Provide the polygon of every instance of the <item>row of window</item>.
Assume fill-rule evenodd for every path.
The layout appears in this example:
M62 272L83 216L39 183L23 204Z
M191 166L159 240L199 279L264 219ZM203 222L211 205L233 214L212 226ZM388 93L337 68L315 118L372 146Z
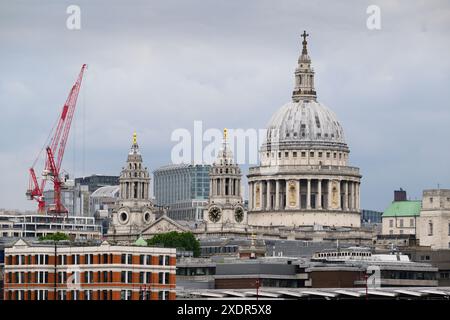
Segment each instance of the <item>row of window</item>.
M63 272L58 272L56 282L62 284L68 283L69 275L71 284L78 284L83 283L87 284L96 283L113 283L114 281L112 271L99 271L95 272L91 271L82 272L76 271L71 273ZM39 272L9 272L8 275L9 283L14 284L27 284L25 283L44 284L49 283L49 272L39 271ZM152 284L152 272L139 272L139 279L137 283L146 284ZM133 275L132 271L121 271L121 283L134 283ZM170 272L158 272L158 284L169 284L170 280ZM34 281L33 278L33 273L34 273Z
M400 218L399 221L399 227L401 228L406 227L403 218ZM410 218L409 221L409 227L414 227L415 223L415 219L414 218ZM389 227L394 227L394 219L390 219L389 222Z
M58 255L57 265L97 264L114 264L113 254L86 254L84 255L76 254L74 255ZM45 254L40 254L36 255L10 255L6 256L6 265L31 265L29 264L45 265L49 265L49 255ZM152 265L152 255L139 255L139 264L144 265ZM133 254L121 254L121 264L133 264ZM158 255L158 265L170 265L170 256L166 255Z
M318 151L317 153L317 157L320 158L324 158L324 153L327 159L329 159L332 155L333 159L337 159L337 158L341 159L346 157L346 153L336 152L326 152ZM304 151L298 152L296 151L288 152L290 151L285 151L283 152L279 151L278 154L278 158L282 158L284 152L284 158L289 158L291 152L293 158L297 158L299 153L301 158L306 158L308 152ZM273 151L272 153L268 152L267 151L266 156L268 158L270 157L275 158L275 154ZM309 157L313 159L316 155L316 152L312 151L309 152Z
M63 290L58 292L58 300L94 300L92 299L100 300L113 300L113 290L97 290L95 293L94 290L86 290L82 291L76 290L67 291ZM17 290L11 291L7 290L5 299L10 300L32 300L32 291L28 290ZM49 290L36 290L35 293L34 300L48 300ZM121 290L120 295L120 300L132 300L132 290ZM139 300L150 300L151 296L151 290L141 290L139 293ZM158 300L169 300L169 291L158 291ZM84 296L85 297L81 297L81 292L83 292Z
M322 253L318 253L318 257L324 258L333 257L367 257L371 256L371 253L369 252L347 252L343 251L345 252L336 252Z

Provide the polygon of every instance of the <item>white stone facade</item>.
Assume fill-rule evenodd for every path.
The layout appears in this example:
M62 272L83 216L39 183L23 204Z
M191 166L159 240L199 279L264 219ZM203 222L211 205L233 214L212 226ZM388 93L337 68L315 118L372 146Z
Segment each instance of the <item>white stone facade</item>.
M432 249L450 249L450 189L433 189L431 190L424 190L422 204L422 209L417 227L417 235L421 246L431 246Z
M226 130L225 128L223 147L219 154L217 159L210 169L210 195L207 209L204 212L204 220L206 223L206 232L229 232L242 231L247 228L247 213L243 205L241 182L241 171L238 165L234 163L233 156L226 140Z
M120 194L119 199L113 210L111 225L108 231L108 236L114 239L115 236L126 236L137 235L155 220L155 211L154 206L149 197L149 191L150 177L147 168L143 166L142 155L141 157L135 134L132 146L127 159L126 165L122 170L119 180L120 186Z
M295 74L295 86L291 102L286 104L275 113L268 125L267 138L260 151L260 165L249 169L248 179L249 185L249 201L248 224L256 226L283 226L288 227L316 225L360 228L360 177L359 168L348 166L349 149L345 141L343 129L334 113L316 100L316 92L314 86L314 73L307 50L306 33L304 33L303 48Z

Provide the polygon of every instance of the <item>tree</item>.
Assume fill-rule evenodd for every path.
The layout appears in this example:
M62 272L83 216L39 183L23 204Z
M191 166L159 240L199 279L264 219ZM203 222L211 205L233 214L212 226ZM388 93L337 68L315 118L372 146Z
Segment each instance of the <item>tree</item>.
M171 232L165 233L155 235L155 236L147 241L148 245L161 245L165 247L172 248L182 248L189 251L193 251L194 258L200 256L200 243L195 237L192 232L183 232L181 233L174 231Z
M48 234L45 236L41 236L39 239L39 241L43 241L47 240L58 241L70 240L70 237L66 234L61 232L57 232L52 234Z

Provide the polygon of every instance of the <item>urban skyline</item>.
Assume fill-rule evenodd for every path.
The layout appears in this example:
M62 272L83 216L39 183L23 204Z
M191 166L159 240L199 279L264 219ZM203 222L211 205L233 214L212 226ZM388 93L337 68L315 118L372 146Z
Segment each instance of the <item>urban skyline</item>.
M49 5L44 13L35 7L1 1L1 37L5 46L1 63L4 77L0 84L0 103L4 112L0 125L9 133L1 136L2 191L0 208L34 209L35 204L26 200L24 194L28 180L27 170L45 140L81 64L86 62L89 66L83 85L63 167L75 177L97 173L118 175L124 160L123 150L128 147L132 131L138 132L140 146L150 172L170 162L171 150L176 143L170 140L172 131L180 128L193 129L194 121L202 120L205 128L233 128L254 129L265 128L273 112L290 99L296 62L301 46L300 34L305 28L312 35L309 44L316 72L318 99L334 111L345 128L345 137L351 148L350 161L360 168L363 176L361 191L361 208L384 210L392 200L391 191L402 186L412 198L420 199L423 188L448 187L450 172L446 169L450 152L445 146L450 135L449 126L450 112L447 107L450 62L445 58L449 48L447 39L449 8L442 3L424 4L412 3L406 8L381 1L382 25L381 30L368 30L366 24L368 3L339 5L340 16L336 17L336 6L291 2L274 10L271 1L257 6L251 1L244 4L219 2L221 10L216 11L212 5L203 2L199 13L196 0L178 5L187 9L168 12L171 3L139 3L134 7L125 7L114 3L91 5L87 2L80 2L82 24L80 30L68 30L65 26L67 2ZM242 168L244 175L249 171L245 164Z

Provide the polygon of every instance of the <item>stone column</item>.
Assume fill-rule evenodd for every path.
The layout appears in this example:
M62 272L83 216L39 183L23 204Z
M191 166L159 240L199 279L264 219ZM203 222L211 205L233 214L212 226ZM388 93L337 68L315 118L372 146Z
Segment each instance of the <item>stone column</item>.
M341 196L341 180L338 180L337 186L338 204L337 209L340 210L342 209Z
M280 209L279 205L280 193L280 182L277 178L276 182L275 195L275 210L279 210Z
M249 187L248 191L249 205L249 210L253 210L253 182L250 182L248 183Z
M271 201L270 203L271 195L271 180L267 180L266 183L267 184L266 191L266 210L270 210L271 208Z
M311 209L311 180L309 177L307 180L307 201L306 205L308 211L309 210Z
M318 209L322 209L322 179L319 179L318 182L318 193L317 195L318 199L316 199L316 208Z
M222 196L225 196L225 178L222 178L221 181L221 185L222 183L221 188L222 189L221 192Z
M360 186L358 182L356 182L356 210L358 210L359 212L360 206Z
M348 207L349 210L353 210L354 206L354 200L355 188L353 182L354 181L349 181L348 184L350 194L350 198L349 202Z
M348 203L348 181L344 181L344 200L343 209L346 211L348 211L349 208Z
M300 209L300 203L301 199L300 190L300 180L296 180L296 195L297 199L296 208L299 209Z
M237 187L236 191L237 189L237 196L239 196L240 198L241 194L241 181L240 179L236 179L236 185L237 183L236 189Z
M330 209L331 209L332 205L332 180L330 179L326 180L328 181L328 189L327 204L327 208Z
M260 181L260 191L259 189L260 195L260 210L264 210L263 192L264 181Z
M288 206L289 207L288 190L289 189L288 186L288 180L285 180L285 198L284 196L285 200L285 210Z

